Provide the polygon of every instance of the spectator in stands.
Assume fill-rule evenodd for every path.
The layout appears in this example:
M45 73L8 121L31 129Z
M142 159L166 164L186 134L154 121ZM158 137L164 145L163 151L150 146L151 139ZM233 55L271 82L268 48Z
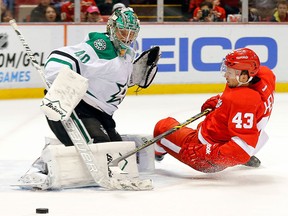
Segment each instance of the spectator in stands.
M87 9L86 14L86 22L103 22L103 20L100 12L97 6L91 6Z
M1 17L0 22L4 22L3 19L4 16L7 9L7 7L4 1L2 0L0 0L0 9Z
M7 8L7 7L4 1L2 0L0 0L0 8L1 16L2 14Z
M9 22L12 18L13 20L13 16L11 11L7 9L4 9L3 12L1 8L2 13L1 14L1 22Z
M221 0L221 6L225 9L226 13L226 15L233 14L239 14L240 10L239 9L239 3L242 1L238 0Z
M202 2L208 2L212 3L213 7L212 9L213 17L213 22L221 21L220 22L226 21L226 13L225 9L218 5L220 5L220 0L205 0ZM197 13L199 12L200 8L201 7L197 7L197 9L196 7L193 13L193 17L197 17Z
M56 8L53 6L47 6L45 12L46 23L47 22L59 22L60 20L60 16L57 12Z
M194 10L198 7L200 7L200 4L204 1L202 0L190 0L189 7L188 12L189 10L189 14L190 12L192 17Z
M73 22L74 20L74 0L71 0L66 2L61 5L61 20L64 22Z
M260 17L258 9L254 8L250 7L252 8L249 8L248 14L248 18L249 22L256 22L261 21L261 17Z
M286 0L280 0L277 4L277 6L276 11L275 11L271 20L271 22L288 22L288 5Z
M205 1L200 4L200 7L196 14L190 21L197 22L214 22L214 21L216 18L214 14L213 13L213 6L211 2Z
M224 8L220 6L221 2L220 0L212 0L213 8L213 12L218 22L219 21L225 22L226 20L226 12Z
M61 12L61 6L67 1L65 0L51 0L52 5L55 7L57 13L60 17L60 20L61 18L61 16L60 16Z
M113 4L113 0L107 0L103 1L96 1L98 7L102 15L111 15L112 13Z
M2 10L6 9L6 7L3 0L0 0L0 9L2 13Z
M13 17L14 7L15 9L14 0L0 0L0 7L1 7L0 9L1 17L4 16L4 17L10 15L8 16ZM1 19L0 22L2 21L3 22L7 22L2 20L4 19Z
M39 4L31 11L30 18L30 22L44 22L46 21L45 12L47 6L51 5L51 0L40 0Z
M115 5L127 7L129 6L129 1L125 0L120 0L122 1L116 0L95 0L98 7L101 13L101 15L110 15L112 14L114 10L113 11L113 6ZM118 5L119 4L121 5Z
M249 6L252 8L258 9L257 10L261 19L259 20L264 21L270 21L277 6L277 0L249 0Z
M74 20L74 0L70 0L66 2L61 6L61 20L65 22L73 22ZM94 0L81 0L80 4L81 6L81 13L82 15L85 14L88 8L88 7L92 6L96 6L96 2L95 4Z

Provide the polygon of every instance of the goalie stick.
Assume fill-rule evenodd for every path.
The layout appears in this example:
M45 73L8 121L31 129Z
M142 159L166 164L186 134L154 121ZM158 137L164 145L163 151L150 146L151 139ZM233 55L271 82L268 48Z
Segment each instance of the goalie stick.
M163 133L157 136L150 140L148 140L142 145L138 147L133 150L128 152L120 157L117 158L111 161L108 166L111 169L117 168L119 163L123 160L138 152L147 147L155 143L165 137L184 127L198 119L206 115L212 110L209 109L207 109L205 110L186 120L186 121L175 126Z
M103 172L97 167L97 161L94 156L88 144L92 144L92 140L87 132L85 127L82 122L78 117L76 113L73 110L71 117L66 120L61 121L61 122L73 143L76 149L95 182L101 187L108 189L129 190L149 190L153 188L152 183L150 179L143 180L137 179L123 179L107 178ZM43 82L47 91L50 87L50 83L46 81L44 72L41 67L38 63L33 54L30 48L23 35L20 31L16 22L13 18L12 20L8 21L18 36L24 48L26 53L31 60L32 64L40 75ZM114 171L121 173L122 171L118 166L118 170L114 167Z

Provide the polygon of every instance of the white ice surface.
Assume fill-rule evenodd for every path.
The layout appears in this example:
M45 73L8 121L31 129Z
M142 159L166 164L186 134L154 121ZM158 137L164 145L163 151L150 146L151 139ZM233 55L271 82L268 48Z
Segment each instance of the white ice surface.
M39 107L40 99L22 100L0 100L0 216L25 216L34 215L35 209L41 207L49 208L49 216L118 216L123 215L152 216L176 216L180 215L209 216L273 216L288 216L288 210L288 155L288 132L287 128L288 94L276 94L274 109L269 123L267 127L267 132L270 138L267 144L257 155L262 161L261 167L257 169L240 166L230 168L215 174L205 174L195 171L167 155L161 163L156 163L156 170L154 174L144 177L151 177L154 183L154 191L105 191L98 188L73 189L57 191L36 191L22 190L9 186L16 182L18 178L26 172L30 165L39 155L44 145L44 136L53 136ZM183 121L198 113L201 105L211 94L187 95L135 96L127 96L114 116L117 123L117 129L119 133L132 133L151 134L156 122L162 118L169 116L175 117L178 121Z

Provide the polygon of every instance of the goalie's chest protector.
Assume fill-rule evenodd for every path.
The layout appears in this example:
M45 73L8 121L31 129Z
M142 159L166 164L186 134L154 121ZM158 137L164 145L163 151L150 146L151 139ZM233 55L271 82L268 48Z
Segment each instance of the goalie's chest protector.
M68 46L60 49L64 54L62 57L67 61L71 61L72 69L73 70L85 77L89 80L89 85L87 93L82 100L94 107L104 111L109 114L112 115L126 95L128 86L126 86L133 70L132 58L129 54L124 57L118 57L116 52L112 43L106 34L93 32L89 34L87 39L83 42L74 46ZM65 56L67 52L72 58L70 59ZM49 58L53 57L52 54ZM74 62L76 58L77 62Z

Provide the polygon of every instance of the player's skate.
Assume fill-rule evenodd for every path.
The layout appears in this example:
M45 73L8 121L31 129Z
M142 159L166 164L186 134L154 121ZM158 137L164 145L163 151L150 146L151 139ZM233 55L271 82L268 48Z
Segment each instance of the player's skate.
M162 161L164 158L165 154L167 154L167 152L161 147L160 147L156 142L154 146L155 154L155 160L158 161Z
M251 156L250 160L246 163L242 165L244 165L245 166L258 168L261 164L261 161L255 156Z

